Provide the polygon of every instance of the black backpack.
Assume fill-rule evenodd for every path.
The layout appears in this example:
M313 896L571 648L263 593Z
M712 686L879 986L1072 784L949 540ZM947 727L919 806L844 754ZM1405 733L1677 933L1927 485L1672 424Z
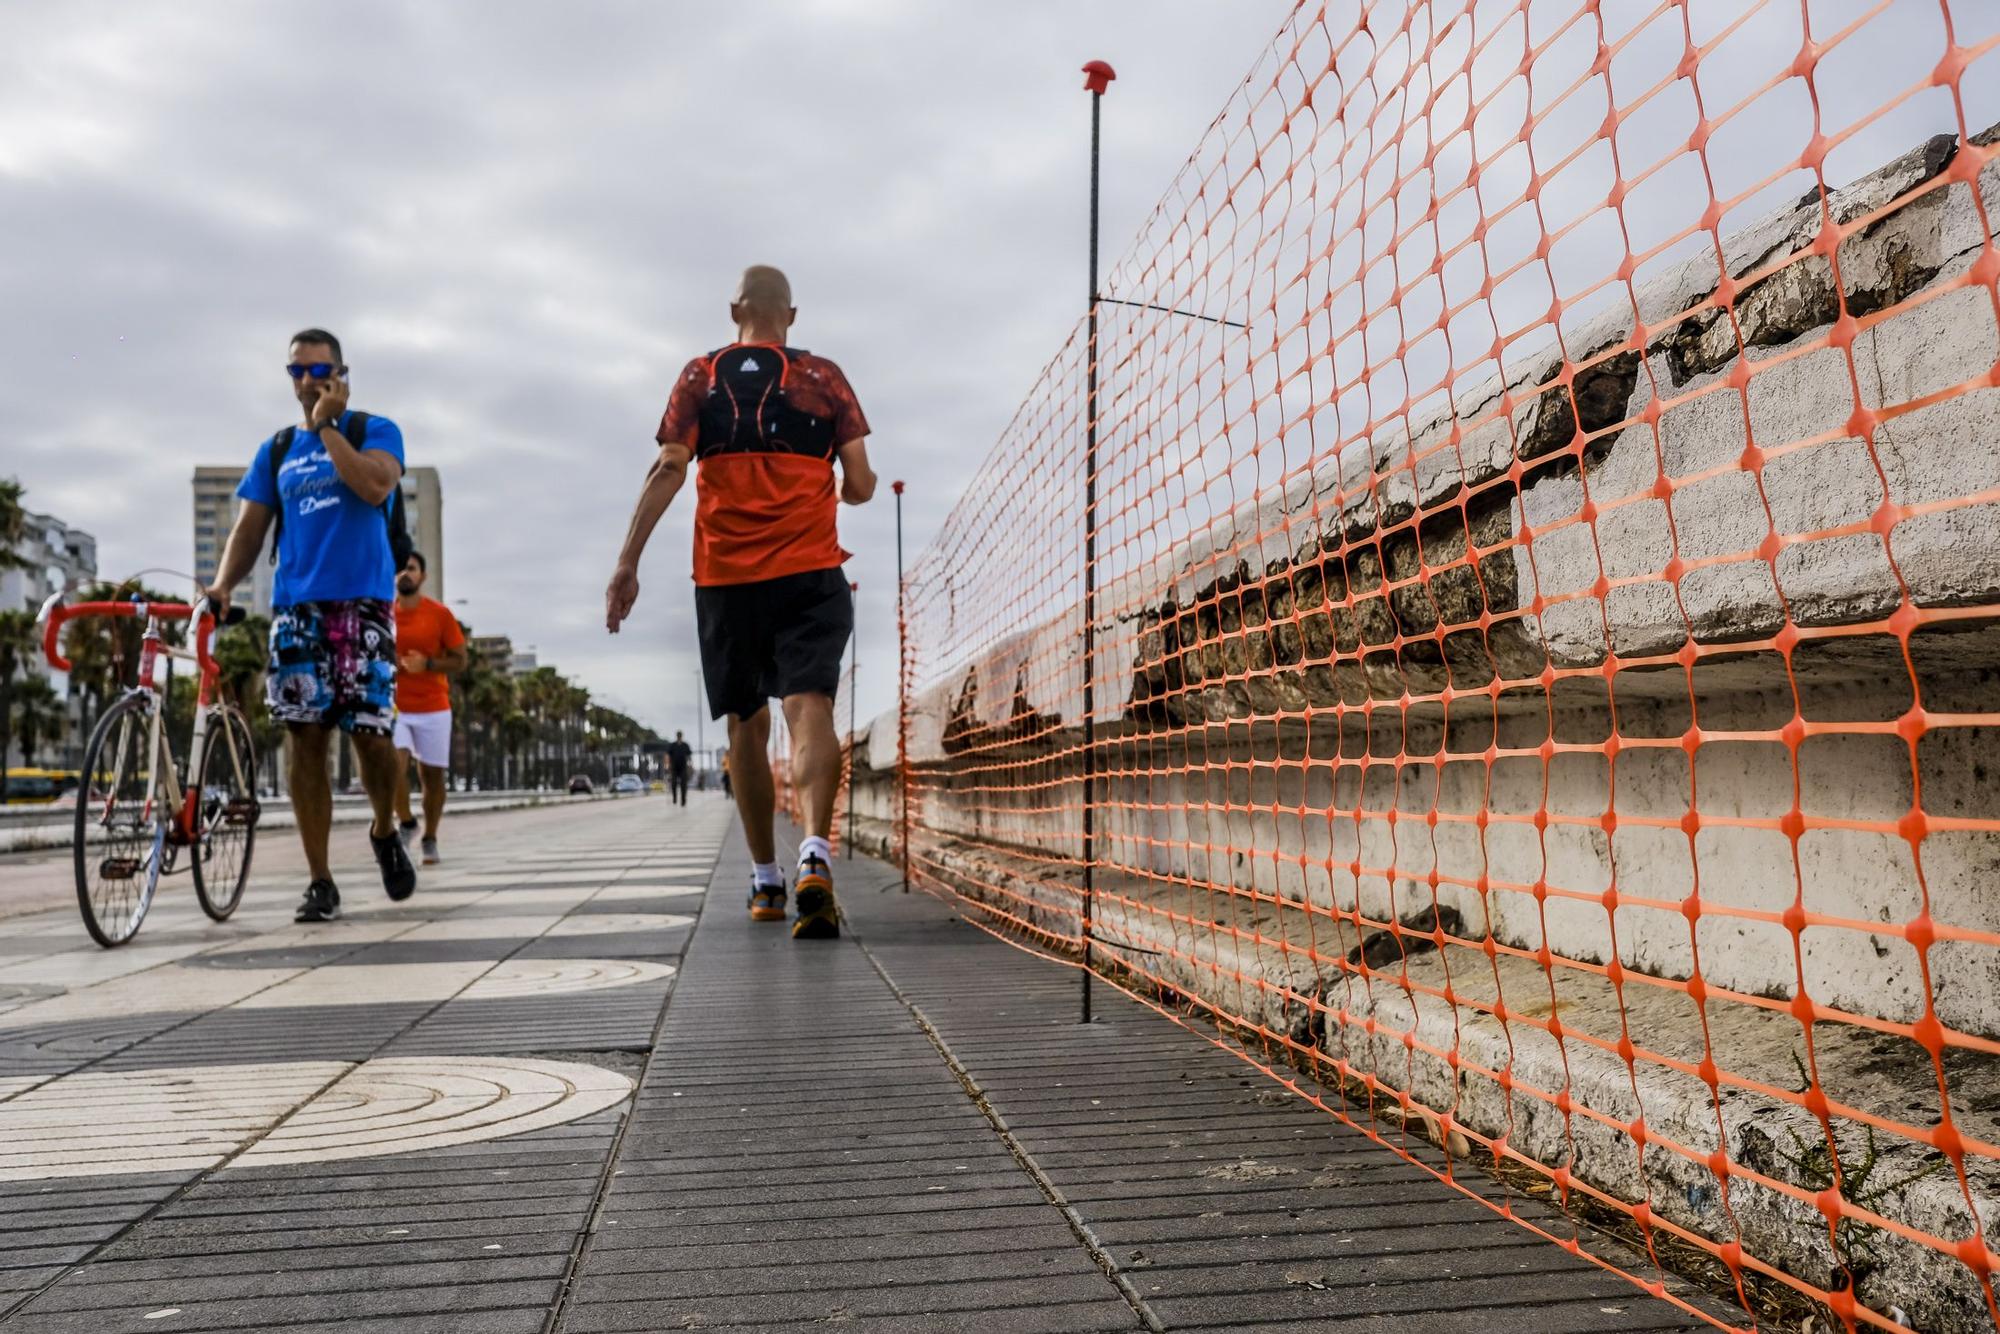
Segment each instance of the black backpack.
M723 453L787 453L831 460L835 451L835 421L829 417L821 417L796 407L785 393L793 358L809 355L800 350L761 345L733 345L710 355L710 389L700 408L696 456L702 457Z
M414 544L409 534L400 481L382 506L394 568L398 573L405 567L414 549ZM279 542L284 524L284 507L278 484L280 469L298 433L297 426L286 426L274 438L269 457L269 473L272 493L280 499L274 507L275 521L270 558L272 564L277 562ZM341 433L358 452L364 448L369 414L350 410Z

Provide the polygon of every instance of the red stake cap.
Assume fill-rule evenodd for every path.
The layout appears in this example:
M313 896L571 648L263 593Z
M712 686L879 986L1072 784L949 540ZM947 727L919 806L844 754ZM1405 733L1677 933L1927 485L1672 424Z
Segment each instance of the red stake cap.
M1094 94L1101 95L1108 89L1108 84L1116 78L1115 72L1109 64L1100 60L1094 60L1081 67L1086 76L1085 89Z
M903 492L905 483L899 480L892 483L892 489L894 493L899 495Z

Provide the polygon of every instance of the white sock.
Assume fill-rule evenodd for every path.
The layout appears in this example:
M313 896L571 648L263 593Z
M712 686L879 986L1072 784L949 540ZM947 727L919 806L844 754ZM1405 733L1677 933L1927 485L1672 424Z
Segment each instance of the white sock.
M815 856L824 861L831 861L831 849L827 839L819 836L806 836L800 843L799 858L802 864L808 857Z
M777 862L761 863L753 862L753 880L758 885L783 885L783 878Z

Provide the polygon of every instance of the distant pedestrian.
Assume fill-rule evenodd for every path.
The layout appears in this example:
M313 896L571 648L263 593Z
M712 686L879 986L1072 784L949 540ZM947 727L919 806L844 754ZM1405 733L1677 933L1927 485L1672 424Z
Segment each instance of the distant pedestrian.
M417 875L397 834L394 810L396 751L391 739L395 707L395 578L409 541L399 492L405 453L400 430L387 418L349 410L349 370L336 337L315 327L292 337L286 368L303 414L301 425L284 427L260 445L237 490L242 506L207 596L220 614L255 561L274 522L277 528L267 695L272 716L290 729L290 799L311 878L295 920L320 923L340 916L340 897L327 860L333 801L327 771L331 731L351 736L372 810L371 845L389 898L403 900L414 891Z
M844 375L833 362L785 345L796 315L788 280L773 267L747 269L730 306L738 341L688 364L679 376L656 434L660 451L647 477L606 595L607 627L615 634L639 595L638 563L653 529L684 483L691 458L698 466L693 562L701 659L712 717L728 717L730 773L753 863L749 907L753 921L784 921L786 890L774 843L774 785L768 761L769 697L781 698L792 745L792 774L803 799L806 828L798 865L796 938L839 935L828 841L842 764L832 709L854 613L836 528L837 503L864 504L876 489L865 446L869 426Z
M409 772L413 759L419 770L423 810L421 860L426 866L439 864L438 832L447 797L453 719L448 678L466 668L468 657L464 635L456 617L444 604L421 594L427 575L427 561L421 552L412 551L397 579L396 628L398 671L396 689L397 804L402 842L406 847L419 828L412 811Z
M719 768L720 772L720 786L724 796L733 798L733 793L728 754L724 754Z
M677 731L674 740L668 744L666 753L669 763L670 796L673 801L681 806L686 806L692 755L692 748L685 740L683 732Z

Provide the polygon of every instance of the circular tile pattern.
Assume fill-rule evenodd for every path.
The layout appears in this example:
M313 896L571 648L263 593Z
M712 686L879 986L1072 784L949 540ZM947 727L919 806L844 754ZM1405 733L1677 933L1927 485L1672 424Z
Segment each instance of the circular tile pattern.
M615 913L570 914L545 932L548 937L562 937L669 930L690 925L694 920L692 916L676 914Z
M570 1122L617 1106L629 1097L634 1081L622 1074L582 1063L507 1057L381 1058L356 1065L340 1062L295 1062L84 1073L54 1079L0 1101L0 1181L203 1170L221 1165L261 1166L392 1155L496 1139Z
M464 991L458 999L471 1000L549 996L591 992L671 977L677 970L671 965L644 961L581 959L529 959L512 959L498 964Z
M617 1106L629 1096L634 1082L623 1074L584 1064L520 1058L419 1058L380 1058L363 1063L247 1149L231 1166L251 1167L316 1162L414 1152L501 1138L565 1123Z

